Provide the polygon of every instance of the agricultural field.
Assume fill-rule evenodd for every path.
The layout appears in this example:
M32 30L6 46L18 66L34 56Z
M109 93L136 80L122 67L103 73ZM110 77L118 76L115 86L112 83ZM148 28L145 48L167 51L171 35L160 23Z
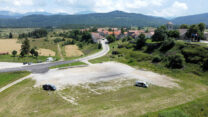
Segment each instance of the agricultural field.
M35 28L0 28L0 38L8 39L7 38L9 37L9 33L12 33L14 38L18 38L19 34L24 33L26 33L31 32L35 30Z
M69 45L65 46L65 49L66 57L78 57L84 55L82 51L80 51L78 47L75 45Z
M10 55L14 49L15 50L19 53L20 53L21 48L21 44L17 42L19 41L16 39L0 39L0 53L7 53L7 51Z
M81 42L74 44L66 45L62 45L68 41L72 41L74 39L70 38L65 38L62 36L60 36L61 33L65 33L71 30L66 29L68 30L62 29L58 29L48 30L48 33L46 37L37 38L29 37L28 38L30 42L30 48L33 48L37 50L39 54L38 60L32 57L27 58L29 57L24 58L14 57L10 56L12 52L14 50L18 51L17 55L19 55L20 54L21 44L24 40L24 38L22 38L18 39L20 33L21 34L26 34L33 31L38 30L34 28L7 28L2 28L1 27L0 32L2 36L0 40L0 53L10 52L9 53L10 55L1 55L0 60L0 61L5 62L13 62L32 61L30 62L44 61L49 55L57 59L55 60L69 60L80 57L89 55L99 51L97 48L97 44L86 44ZM7 39L10 32L14 35L12 39ZM58 42L58 43L54 41L58 39L59 40L64 39L64 41ZM78 47L77 44L83 44L82 48Z

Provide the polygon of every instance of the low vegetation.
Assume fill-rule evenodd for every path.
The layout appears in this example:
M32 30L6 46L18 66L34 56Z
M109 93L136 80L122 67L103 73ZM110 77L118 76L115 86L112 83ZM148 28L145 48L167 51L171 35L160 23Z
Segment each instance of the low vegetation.
M75 63L64 64L56 66L50 67L50 69L61 68L68 67L77 66L84 65L88 65L82 62L73 62Z
M0 73L0 88L7 85L8 84L14 82L14 81L24 77L30 74L29 72L14 72L10 73Z

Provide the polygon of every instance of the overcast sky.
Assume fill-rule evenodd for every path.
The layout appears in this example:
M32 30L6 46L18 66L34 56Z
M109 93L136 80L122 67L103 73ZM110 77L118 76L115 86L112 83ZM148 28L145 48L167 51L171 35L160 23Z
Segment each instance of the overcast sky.
M165 17L172 17L204 13L208 12L208 1L206 0L153 0L0 0L0 11L9 11L22 13L29 12L39 12L62 13L74 14L80 12L84 11L103 12L108 12L116 10L126 11L127 12L140 13L148 15L160 16Z

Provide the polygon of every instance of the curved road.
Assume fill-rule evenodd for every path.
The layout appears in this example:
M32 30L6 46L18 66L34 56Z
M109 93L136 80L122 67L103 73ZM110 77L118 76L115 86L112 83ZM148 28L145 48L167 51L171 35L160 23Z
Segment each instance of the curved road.
M103 48L102 51L101 51L97 53L83 58L67 61L60 61L51 63L47 63L37 64L29 66L25 66L16 68L12 68L4 69L0 70L0 73L5 72L9 72L24 71L29 71L33 73L44 73L48 71L49 69L49 67L65 64L67 64L75 62L80 61L90 64L88 61L94 59L101 57L105 55L109 52L110 49L108 44L106 43L107 41L106 39L102 39L101 42Z

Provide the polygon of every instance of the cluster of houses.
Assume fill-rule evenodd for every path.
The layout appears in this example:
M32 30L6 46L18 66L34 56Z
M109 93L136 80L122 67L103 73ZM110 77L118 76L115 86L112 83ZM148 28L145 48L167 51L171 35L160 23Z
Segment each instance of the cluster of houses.
M128 36L132 36L130 37L137 38L141 33L145 34L146 38L150 38L154 35L155 29L156 28L152 28L137 30L130 30L122 32L121 29L117 28L110 28L112 29L106 28L99 28L98 27L97 32L92 32L92 37L95 42L98 42L100 38L101 39L109 35L116 35L114 36L118 39ZM176 29L178 30L180 34L180 38L183 39L185 39L186 31L187 33L188 29ZM174 28L174 26L172 22L168 22L166 25L167 29L169 30L173 30ZM208 32L205 32L204 34L206 39L208 40ZM126 30L125 28L124 30Z
M121 29L117 28L110 28L112 29L106 28L99 28L98 27L97 32L93 32L91 33L92 35L93 40L96 42L100 39L109 35L116 35L114 36L118 39L125 37L130 36L134 38L136 38L141 34L143 33L148 38L152 37L154 34L155 28L151 28L144 30L145 29L139 30L130 30L122 32ZM125 28L124 30L126 30Z

